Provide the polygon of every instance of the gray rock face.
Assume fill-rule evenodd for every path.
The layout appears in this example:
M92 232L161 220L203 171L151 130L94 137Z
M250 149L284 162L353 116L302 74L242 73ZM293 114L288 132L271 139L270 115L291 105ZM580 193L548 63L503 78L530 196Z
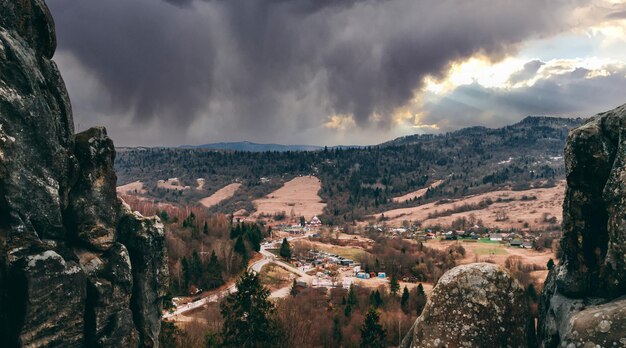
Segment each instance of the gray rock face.
M56 45L54 23L43 0L0 0L0 347L24 346L111 347L158 346L161 304L168 278L162 226L157 219L144 218L123 208L115 193L116 177L113 167L115 155L113 144L103 128L96 128L74 135L71 108L64 83L52 58Z
M76 135L75 142L75 152L80 168L80 172L77 181L70 192L70 204L67 215L69 224L72 228L71 234L79 241L85 243L86 247L98 250L105 251L112 247L115 241L118 212L120 206L116 193L116 184L117 178L114 171L114 165L115 151L113 143L107 136L106 131L103 127L89 129Z
M417 320L413 330L414 332L412 347L532 347L536 345L534 327L523 288L506 270L496 265L485 263L476 263L456 267L444 274L435 287L422 314Z
M563 254L559 264L549 273L541 298L538 330L541 347L576 345L626 346L626 301L620 298L626 295L626 217L623 213L626 209L626 104L614 110L597 115L570 133L565 151L565 160L567 175L567 188L564 206L563 230L564 234L561 243Z

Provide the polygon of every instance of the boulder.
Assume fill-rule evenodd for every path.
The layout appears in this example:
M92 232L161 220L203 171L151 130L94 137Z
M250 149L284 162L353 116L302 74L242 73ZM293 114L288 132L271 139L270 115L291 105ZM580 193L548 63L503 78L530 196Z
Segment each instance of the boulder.
M524 290L514 278L502 267L487 263L477 263L468 265L457 266L443 275L434 288L422 313L415 323L412 347L532 347L536 345L533 322Z

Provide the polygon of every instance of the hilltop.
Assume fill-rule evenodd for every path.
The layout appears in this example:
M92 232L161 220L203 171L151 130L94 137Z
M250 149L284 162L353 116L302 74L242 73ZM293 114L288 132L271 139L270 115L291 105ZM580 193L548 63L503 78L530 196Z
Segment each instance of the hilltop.
M165 202L186 204L198 202L228 185L235 183L241 184L235 192L210 208L214 212L230 213L242 209L252 212L256 209L252 202L279 188L287 181L297 176L312 175L321 180L320 196L325 205L323 217L324 222L337 223L362 219L369 214L427 203L442 199L458 198L501 189L521 190L530 188L551 187L564 177L563 150L569 130L583 122L580 118L575 119L531 116L513 125L500 128L473 127L438 135L416 135L399 138L379 145L356 148L328 148L311 151L258 152L213 150L204 148L126 148L118 153L116 164L119 186L141 180L144 198ZM403 202L393 199L425 188L424 195ZM158 182L173 178L181 185L179 189L166 188ZM198 179L202 179L203 184L198 186Z

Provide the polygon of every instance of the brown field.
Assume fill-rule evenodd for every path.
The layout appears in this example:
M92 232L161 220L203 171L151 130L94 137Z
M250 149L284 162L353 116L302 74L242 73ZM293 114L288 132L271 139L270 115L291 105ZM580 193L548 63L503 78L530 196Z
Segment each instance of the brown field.
M185 190L190 189L190 186L182 186L178 178L170 178L166 180L159 180L157 183L157 187L162 189L177 190Z
M434 188L442 184L444 180L439 180L437 181L436 181L430 185L418 190L409 193L398 197L392 198L393 202L400 203L416 198L420 198L425 195L428 189L430 188Z
M468 264L476 262L489 261L504 266L506 259L511 256L517 256L521 257L522 261L527 264L533 264L545 267L550 259L556 260L557 259L553 251L549 249L541 252L532 249L528 249L513 247L509 247L502 244L496 243L466 242L458 241L450 241L432 240L425 243L424 245L433 249L444 250L450 246L457 243L462 245L466 252L465 257L458 263L463 264ZM548 269L530 272L537 283L542 284L547 276Z
M127 185L118 186L116 190L118 194L135 194L135 192L138 194L142 194L146 193L146 191L142 182L140 181L136 181L131 183L125 184Z
M220 189L211 195L207 197L200 200L199 203L208 208L218 204L222 201L226 199L231 198L240 187L242 185L239 183L232 183ZM204 180L202 183L204 184Z
M562 206L566 184L562 181L552 188L540 188L521 191L501 190L463 198L450 203L438 204L434 202L415 207L395 209L383 213L389 225L398 226L404 221L420 221L423 226L436 225L448 226L454 220L460 217L468 217L472 214L483 222L484 226L503 229L524 228L526 222L529 228L544 228L548 223L544 221L544 213L549 217L556 217L558 223L562 222ZM488 198L494 201L491 205L483 209L479 209L457 213L447 216L435 218L429 218L429 214L449 210L467 204L476 204ZM497 212L504 212L507 218L501 222L496 219ZM522 196L533 196L537 199L521 201ZM516 200L509 202L495 202L498 198ZM380 218L382 214L377 214L372 217Z
M305 176L301 177L297 177L287 182L280 188L263 198L253 201L253 203L256 208L255 216L262 214L272 215L276 213L283 212L290 215L292 211L295 216L303 216L307 219L311 219L314 215L321 215L326 204L322 202L318 193L321 188L321 182L316 176Z
M272 292L290 285L294 277L291 272L278 265L274 264L268 264L261 269L260 276L261 283L265 286L269 288Z

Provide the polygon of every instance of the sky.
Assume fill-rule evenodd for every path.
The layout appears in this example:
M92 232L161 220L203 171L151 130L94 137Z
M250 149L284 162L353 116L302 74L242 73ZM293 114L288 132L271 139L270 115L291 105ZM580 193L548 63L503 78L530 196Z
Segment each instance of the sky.
M64 78L72 103L77 131L103 124L117 146L169 146L243 140L265 143L328 145L371 145L409 134L446 132L470 126L498 127L514 123L529 115L586 117L626 104L626 0L193 0L46 0L56 22L58 48L54 57Z

